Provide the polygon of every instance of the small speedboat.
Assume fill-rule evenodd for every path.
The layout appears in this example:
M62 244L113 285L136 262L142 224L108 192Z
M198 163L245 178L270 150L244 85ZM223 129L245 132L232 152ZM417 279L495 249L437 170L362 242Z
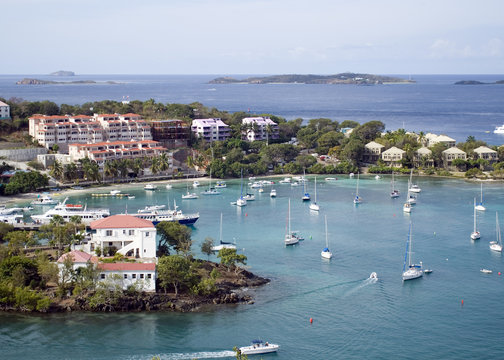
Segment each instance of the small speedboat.
M248 355L263 354L268 353L275 352L279 349L279 345L275 344L271 344L267 342L263 342L262 340L253 340L250 346L240 347L239 350L241 354Z
M326 177L325 180L326 181L330 182L335 181L338 179L334 177Z
M378 175L376 175L375 178L375 180L379 180L382 178Z
M132 196L128 196L128 199L135 199L135 197L133 194Z
M172 185L170 184L166 184L165 188L166 186L166 189L172 189Z
M369 279L377 280L378 278L377 274L376 272L372 272L369 277Z
M110 193L110 195L115 196L113 195L117 195L121 193L121 190L111 190Z
M194 182L193 180L193 187L195 188L199 187L200 184L199 181L195 180Z
M489 269L482 269L479 271L485 274L492 274L493 271Z
M157 186L153 184L148 184L144 186L144 190L156 190L157 188Z
M198 197L199 196L195 193L193 193L187 192L186 194L182 195L182 199L197 199Z
M431 269L424 269L423 271L425 274L429 274L433 272L433 270Z

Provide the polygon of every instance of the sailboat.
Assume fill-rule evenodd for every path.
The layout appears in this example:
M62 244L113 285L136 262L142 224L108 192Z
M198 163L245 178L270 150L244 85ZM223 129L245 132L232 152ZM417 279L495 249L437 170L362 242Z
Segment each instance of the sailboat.
M307 181L305 177L305 171L303 171L303 176L302 180L303 184L303 193L302 200L305 201L310 201L310 195L306 190L306 183Z
M201 192L202 195L220 195L220 192L216 190L216 189L211 186L212 182L212 174L211 169L210 167L209 176L209 186L208 190Z
M215 252L219 251L223 249L236 249L236 245L235 243L225 242L222 239L222 225L223 215L221 212L220 223L220 229L219 244L211 247L211 250Z
M408 236L408 240L406 243L406 252L404 261L402 277L403 281L415 279L423 276L422 264L420 261L420 265L413 264L411 260L412 248L412 224L410 223ZM406 262L408 262L408 266L406 268Z
M356 194L354 200L353 199L354 204L358 204L362 202L362 198L359 197L359 179L360 177L358 172L358 175L356 189Z
M472 240L475 240L480 239L480 233L481 232L477 231L476 222L476 198L474 198L474 226L473 231L470 236Z
M332 254L328 247L328 240L327 221L327 217L325 214L325 233L326 247L323 249L321 253L321 257L326 259L330 259L332 258Z
M315 201L309 205L310 210L317 211L319 211L320 208L318 204L317 203L317 179L315 176Z
M476 206L475 204L475 209L479 211L485 211L486 209L483 205L482 185L483 185L481 182L481 197L480 204L479 202Z
M289 197L288 204L288 212L287 221L286 232L284 240L285 245L294 245L298 243L299 239L295 233L291 231L290 207L290 199Z
M246 206L247 205L247 201L243 196L243 170L241 170L241 191L239 199L236 201L236 205L240 207Z
M199 196L195 193L191 193L189 190L189 184L188 175L187 178L187 190L186 194L182 195L182 199L197 199L198 197Z
M416 204L416 196L412 194L412 190L411 192L412 186L411 187L412 181L412 177L413 169L411 169L410 176L408 183L408 190L407 199L407 203L412 204Z
M394 172L392 172L391 189L391 190L390 194L391 198L395 198L399 197L400 193L399 190L395 189Z
M489 246L492 251L501 252L502 252L502 244L500 228L498 218L498 214L496 211L496 241L492 241Z
M419 186L415 184L413 184L412 179L413 168L412 170L411 168L410 182L409 187L409 191L412 193L419 193L421 192L421 188L419 188Z

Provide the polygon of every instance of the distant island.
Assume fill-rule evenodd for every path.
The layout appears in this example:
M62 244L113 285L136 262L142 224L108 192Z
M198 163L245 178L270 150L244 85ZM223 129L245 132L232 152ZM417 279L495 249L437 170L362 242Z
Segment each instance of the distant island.
M394 77L368 74L350 73L341 73L334 75L301 75L297 74L277 75L262 77L252 77L240 80L230 77L221 77L214 79L209 82L211 84L227 84L238 83L257 84L280 83L316 84L347 84L368 85L392 83L415 83L415 81Z
M54 72L53 72L48 75L55 76L75 76L75 73L71 71L67 71L62 70Z
M479 81L473 80L463 80L455 83L455 85L484 85L491 84L489 85L497 84L501 85L504 84L504 80L500 80L492 83L487 83Z
M31 78L25 78L21 80L16 82L17 85L43 85L64 84L97 84L98 82L91 80L66 81L57 81L43 80ZM118 84L117 82L111 81L107 81L103 83L110 84Z

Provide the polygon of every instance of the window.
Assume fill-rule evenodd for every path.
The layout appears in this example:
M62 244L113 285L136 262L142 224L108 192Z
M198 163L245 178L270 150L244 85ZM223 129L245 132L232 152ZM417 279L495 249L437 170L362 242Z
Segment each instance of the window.
M113 246L113 242L109 242L109 246Z
M149 232L146 232L145 235L147 238L149 236Z
M140 274L140 279L144 279L144 274L142 274L144 273Z
M136 274L132 274L132 279L136 279Z
M128 275L126 274L124 274L124 279L128 279Z
M112 230L106 230L106 236L112 236Z
M130 236L134 235L134 230L129 230L129 234Z
M100 274L100 278L103 279L105 279L105 274Z
M126 231L127 230L123 229L123 235L126 235Z
M148 273L150 274L147 274L147 278L150 279L152 278L152 274Z

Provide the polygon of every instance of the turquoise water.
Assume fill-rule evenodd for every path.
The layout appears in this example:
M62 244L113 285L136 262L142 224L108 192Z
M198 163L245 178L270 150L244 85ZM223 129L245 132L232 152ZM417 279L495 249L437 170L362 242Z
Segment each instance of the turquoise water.
M71 197L69 202L81 202L93 207L109 207L112 213L132 212L147 205L177 201L184 212L199 211L201 216L193 228L194 251L199 257L199 248L205 237L219 238L220 213L223 213L223 237L226 242L236 238L238 248L248 257L248 268L256 274L270 278L271 283L258 289L249 289L256 301L253 305L222 306L197 313L89 314L61 314L33 316L14 314L0 314L0 344L2 359L25 358L50 359L80 358L107 359L148 359L157 354L163 359L229 358L231 347L247 345L251 339L258 338L282 345L278 354L263 357L283 359L360 359L364 358L385 359L395 358L410 359L495 359L504 358L503 276L496 274L504 271L502 256L489 250L488 242L495 239L495 211L501 213L500 222L504 225L504 195L502 183L483 183L486 212L478 213L478 226L483 238L472 242L469 237L473 224L473 197L479 197L479 183L450 179L418 178L417 182L422 189L411 215L401 212L406 190L406 177L396 179L402 196L398 199L389 198L390 176L377 180L370 176L360 178L359 192L364 202L356 207L352 202L357 181L344 176L331 185L319 178L317 191L320 213L309 212L308 204L301 201L303 188L276 184L278 198L270 199L268 187L243 209L229 204L239 196L239 181L230 181L220 196L201 196L196 200L180 200L187 187L182 183L169 190L160 187L156 192L145 192L141 186L128 192L137 195L135 200L92 198L88 195ZM401 278L409 221L413 224L413 257L434 271L423 278L403 283ZM297 246L285 248L283 244L289 196L291 200L292 229L301 231L306 239ZM320 253L325 244L324 215L328 218L329 246L334 255L331 261L321 260ZM373 284L367 278L372 271L378 272L379 281ZM487 275L480 273L481 268L493 269L493 274ZM313 177L307 187L313 198Z

